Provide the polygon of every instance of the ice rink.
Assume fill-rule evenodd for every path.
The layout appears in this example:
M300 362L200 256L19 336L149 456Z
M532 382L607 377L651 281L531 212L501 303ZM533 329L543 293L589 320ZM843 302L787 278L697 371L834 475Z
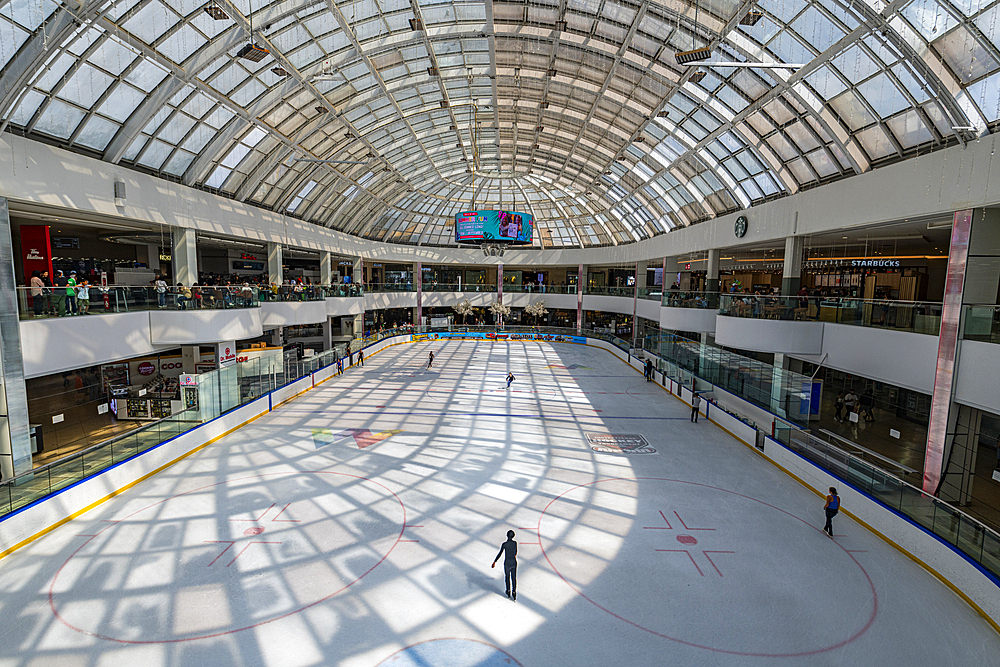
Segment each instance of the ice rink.
M842 514L835 519L835 539L823 534L823 500L711 423L692 424L688 407L603 350L578 345L526 342L438 341L392 346L159 474L0 561L0 666L338 665L368 667L739 665L996 665L1000 659L1000 636L952 591L905 556ZM519 544L518 601L505 598L502 567L489 568L509 528ZM517 376L510 390L504 387L508 370ZM430 350L436 354L433 369L425 369Z

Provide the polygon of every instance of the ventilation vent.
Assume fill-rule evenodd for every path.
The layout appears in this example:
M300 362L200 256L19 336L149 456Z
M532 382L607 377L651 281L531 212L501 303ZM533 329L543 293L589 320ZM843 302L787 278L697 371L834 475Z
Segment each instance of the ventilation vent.
M427 72L428 76L435 77L439 76L439 71L437 67L433 66L427 68Z
M326 107L319 105L318 105L314 107L316 111L320 114L324 114L328 113L328 109Z
M440 103L440 107L443 108L448 108L450 105L448 101L446 100L441 100Z
M756 10L750 10L739 22L740 25L749 26L753 26L757 24L764 15L763 12Z
M564 33L567 29L567 25L566 21L557 21L556 24L556 29Z
M705 77L707 73L703 70L699 70L691 75L688 80L689 82L697 84L702 81Z
M271 68L272 73L278 76L283 77L289 76L289 74L284 68L280 67Z
M411 30L416 31L423 31L423 25L421 20L416 18L410 18L409 22Z

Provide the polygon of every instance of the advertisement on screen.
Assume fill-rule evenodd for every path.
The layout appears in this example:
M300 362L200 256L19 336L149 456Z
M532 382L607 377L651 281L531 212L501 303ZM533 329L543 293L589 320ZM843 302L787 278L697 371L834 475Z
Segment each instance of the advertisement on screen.
M511 244L528 244L532 243L533 225L533 218L531 214L503 211L466 211L455 214L456 243L505 242Z

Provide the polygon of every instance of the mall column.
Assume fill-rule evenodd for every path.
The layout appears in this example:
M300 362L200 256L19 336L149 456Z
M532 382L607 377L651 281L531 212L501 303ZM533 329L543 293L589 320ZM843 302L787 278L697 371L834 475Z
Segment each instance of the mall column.
M1000 211L993 209L960 210L954 214L950 242L948 266L945 283L934 385L927 433L923 477L923 490L948 501L967 504L971 498L982 413L977 409L954 402L954 379L959 364L961 349L960 342L966 333L990 332L992 325L993 305L980 309L970 309L965 306L976 304L995 304L1000 280Z
M282 244L267 242L267 257L268 279L270 284L277 284L279 285L283 283L283 265Z
M647 261L643 260L636 262L634 281L633 310L632 325L633 332L632 333L633 347L637 348L641 347L639 340L640 335L639 330L637 312L637 306L641 291L646 288Z
M172 234L172 275L169 282L174 285L180 283L189 287L198 281L198 267L197 256L196 233L195 229L174 228Z
M783 266L781 293L784 297L797 294L801 286L802 263L804 251L804 237L798 236L790 236L785 239L784 261Z
M0 387L0 414L7 416L0 423L0 471L4 480L31 470L32 463L28 413L17 305L13 250L7 199L0 196L0 289L7 298L0 299L0 368L3 374L3 381Z
M717 292L720 290L719 267L720 253L719 249L709 249L708 253L706 275L706 281L705 292Z
M411 266L413 287L416 297L416 304L414 310L414 320L418 325L422 323L422 262L415 262Z
M332 257L330 252L320 252L320 284L323 286L329 286L333 283L332 276ZM322 324L323 346L323 352L332 348L332 324L329 314Z
M576 291L577 295L577 314L576 323L577 333L581 334L585 326L584 318L583 301L584 289L586 284L587 272L587 267L581 263L578 267Z
M352 272L352 282L363 287L365 282L364 271L364 263L362 257L355 257ZM365 300L363 297L361 302L362 308L360 314L354 315L354 334L364 336L365 307Z
M328 286L332 284L332 258L330 252L320 252L320 284L324 286Z

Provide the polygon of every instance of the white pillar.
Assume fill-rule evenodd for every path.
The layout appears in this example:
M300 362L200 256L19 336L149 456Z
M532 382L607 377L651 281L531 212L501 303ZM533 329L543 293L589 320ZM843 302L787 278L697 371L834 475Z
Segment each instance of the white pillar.
M0 414L6 415L6 424L0 428L0 466L4 479L9 479L14 475L30 471L32 467L29 421L20 338L20 330L15 293L14 259L7 199L0 196L0 288L7 297L0 301L0 371L4 380L0 385Z
M147 244L147 267L155 273L160 272L160 262L159 255L161 250L158 244Z
M268 258L267 265L269 278L268 279L271 284L283 284L283 265L282 248L281 244L268 242L267 247Z
M804 237L798 236L790 236L785 239L785 244L782 281L782 295L795 295L800 290L801 280L802 264L804 248Z
M198 281L198 271L196 237L195 229L175 228L172 234L173 245L172 250L172 258L173 274L170 280L171 284L181 283L186 286L190 286Z
M583 297L587 279L587 265L578 264L577 289L577 332L581 333L585 324L584 320L583 301Z
M332 282L332 258L330 252L320 252L320 284L326 286L330 285Z
M194 374L197 372L196 367L197 362L200 361L200 347L196 345L194 346L184 346L181 348L182 354L182 371L186 374Z
M414 311L415 324L422 324L423 313L422 312L422 262L416 262L412 264L413 284L416 295L416 307Z
M333 348L332 339L332 321L328 316L322 325L323 345L323 352Z
M717 249L709 249L708 253L706 283L706 291L711 292L717 292L720 290L719 269L720 251Z
M364 286L364 260L360 257L356 257L354 261L352 281L356 284ZM365 311L364 306L365 300L362 298L362 312L354 317L354 331L355 335L364 335L364 330Z

